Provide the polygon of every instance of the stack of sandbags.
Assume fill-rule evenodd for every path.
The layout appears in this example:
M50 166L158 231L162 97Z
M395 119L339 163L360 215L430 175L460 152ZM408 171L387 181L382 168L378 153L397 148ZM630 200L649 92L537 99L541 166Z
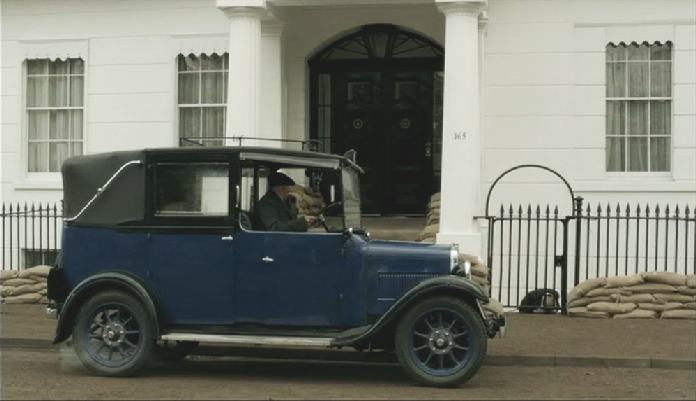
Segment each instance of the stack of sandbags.
M696 319L696 275L685 275L668 272L645 272L639 274L590 279L573 288L568 295L568 315L580 317L621 318L673 318Z
M289 195L294 198L298 213L298 214L302 215L315 216L322 212L323 208L326 206L320 194L312 192L311 189L298 185L290 186L290 191Z
M0 274L0 293L2 302L8 304L43 303L47 303L46 294L46 280L51 266L41 265L19 271L2 271Z
M483 262L479 257L471 255L459 253L459 264L461 265L465 262L469 262L471 266L471 279L483 288L484 291L487 295L489 292L489 268Z
M426 223L425 227L418 236L417 240L421 242L435 242L436 236L439 230L440 210L440 193L436 193L431 196L427 206Z

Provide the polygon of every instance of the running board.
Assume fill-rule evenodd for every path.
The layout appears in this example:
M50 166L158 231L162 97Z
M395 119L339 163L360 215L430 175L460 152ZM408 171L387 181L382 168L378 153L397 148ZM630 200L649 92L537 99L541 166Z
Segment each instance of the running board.
M171 333L160 336L161 340L172 341L191 341L211 343L221 343L242 345L277 346L298 346L321 347L330 347L334 338L324 337L288 337L274 336L252 335L226 335L208 334L186 333Z

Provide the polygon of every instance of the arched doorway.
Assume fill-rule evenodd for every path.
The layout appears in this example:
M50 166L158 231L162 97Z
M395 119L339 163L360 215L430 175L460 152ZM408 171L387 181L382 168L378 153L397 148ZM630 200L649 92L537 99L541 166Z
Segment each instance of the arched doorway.
M442 134L442 97L444 53L440 45L422 36L393 25L376 24L364 26L325 47L309 60L310 74L310 137L320 141L324 151L341 154L350 149L357 150L357 162L367 171L361 180L363 214L393 214L404 215L423 214L430 194L439 190Z

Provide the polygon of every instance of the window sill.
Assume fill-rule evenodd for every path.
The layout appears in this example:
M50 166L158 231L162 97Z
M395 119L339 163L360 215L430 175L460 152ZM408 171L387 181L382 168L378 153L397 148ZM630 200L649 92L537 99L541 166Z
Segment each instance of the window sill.
M646 175L638 174L620 174L609 174L605 180L575 180L572 184L573 189L578 193L626 192L696 192L696 181L686 180L674 180L669 173L647 173Z
M59 176L54 178L27 178L23 180L17 181L14 182L14 189L18 191L41 190L51 190L49 191L61 190L63 189L62 180Z

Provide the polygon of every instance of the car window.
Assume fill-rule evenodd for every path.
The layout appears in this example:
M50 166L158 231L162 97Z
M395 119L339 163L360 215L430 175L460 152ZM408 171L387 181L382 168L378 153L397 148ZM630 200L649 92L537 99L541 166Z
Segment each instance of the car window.
M157 163L155 167L155 216L227 216L229 199L229 168L227 163Z
M330 231L340 232L343 228L343 220L340 207L325 211L326 206L341 199L341 195L338 183L338 170L321 168L258 164L250 164L242 167L240 181L239 214L240 226L247 230L265 231L256 206L268 191L268 177L271 172L278 171L292 178L296 185L292 187L288 201L290 208L294 209L294 214L314 216L322 214ZM308 231L325 232L324 227L311 227Z

